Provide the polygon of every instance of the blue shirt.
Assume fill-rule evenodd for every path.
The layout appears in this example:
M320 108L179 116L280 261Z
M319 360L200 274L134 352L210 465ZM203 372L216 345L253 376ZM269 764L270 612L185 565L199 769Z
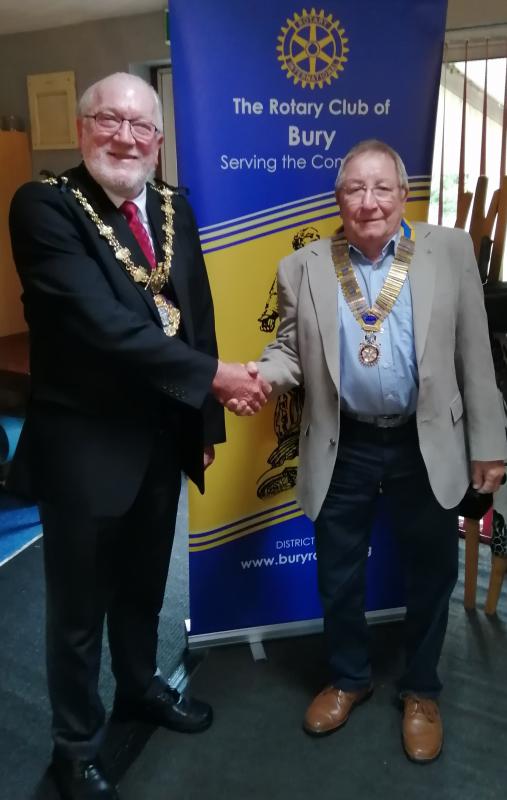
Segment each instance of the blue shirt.
M340 390L342 410L368 415L405 414L415 413L418 390L418 373L414 342L411 292L408 276L391 311L383 322L380 332L376 334L376 341L380 346L380 358L375 366L365 366L360 363L358 355L361 342L365 340L365 334L350 310L338 283L338 298L340 321ZM353 246L349 245L349 253L359 286L370 308L380 292L394 258L394 252L399 236L398 232L385 246L378 261L374 264Z

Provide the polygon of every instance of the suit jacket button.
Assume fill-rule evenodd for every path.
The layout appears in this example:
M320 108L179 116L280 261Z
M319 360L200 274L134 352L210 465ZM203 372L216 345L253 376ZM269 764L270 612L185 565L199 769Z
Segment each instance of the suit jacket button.
M332 446L336 446L337 442L336 439L332 438L330 438L330 445Z

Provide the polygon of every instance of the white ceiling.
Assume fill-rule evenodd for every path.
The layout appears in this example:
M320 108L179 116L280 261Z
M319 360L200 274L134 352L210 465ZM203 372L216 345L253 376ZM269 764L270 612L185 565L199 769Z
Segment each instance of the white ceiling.
M60 27L103 18L126 16L160 10L167 8L167 0L0 0L0 35L18 33Z

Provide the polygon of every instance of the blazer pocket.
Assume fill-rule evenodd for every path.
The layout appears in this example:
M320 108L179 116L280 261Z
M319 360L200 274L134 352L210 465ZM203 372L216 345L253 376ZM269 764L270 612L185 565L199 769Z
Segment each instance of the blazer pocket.
M463 415L463 404L461 395L458 393L453 399L450 404L450 409L453 421L455 424Z

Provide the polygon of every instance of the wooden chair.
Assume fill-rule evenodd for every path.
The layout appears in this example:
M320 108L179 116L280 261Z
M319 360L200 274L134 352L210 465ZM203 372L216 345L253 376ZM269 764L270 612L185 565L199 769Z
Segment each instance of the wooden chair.
M499 281L507 224L507 175L503 179L499 189L494 192L487 213L485 207L488 178L482 174L478 179L474 195L470 227L470 232L481 278L484 284L486 310L491 334L507 334L507 284ZM480 534L480 520L465 516L465 579L464 606L468 611L476 607L476 591ZM494 613L496 606L507 564L502 556L494 553L492 565L492 581L494 576L494 588L490 580L490 592L488 592L487 613ZM455 227L465 227L466 217L471 201L471 197L458 197L458 212ZM507 385L502 383L497 372L497 383L507 403Z
M476 592L478 568L480 533L480 521L484 515L491 507L493 500L492 495L478 495L474 500L469 491L460 505L460 512L464 517L465 545L464 604L465 610L473 610L476 606Z

